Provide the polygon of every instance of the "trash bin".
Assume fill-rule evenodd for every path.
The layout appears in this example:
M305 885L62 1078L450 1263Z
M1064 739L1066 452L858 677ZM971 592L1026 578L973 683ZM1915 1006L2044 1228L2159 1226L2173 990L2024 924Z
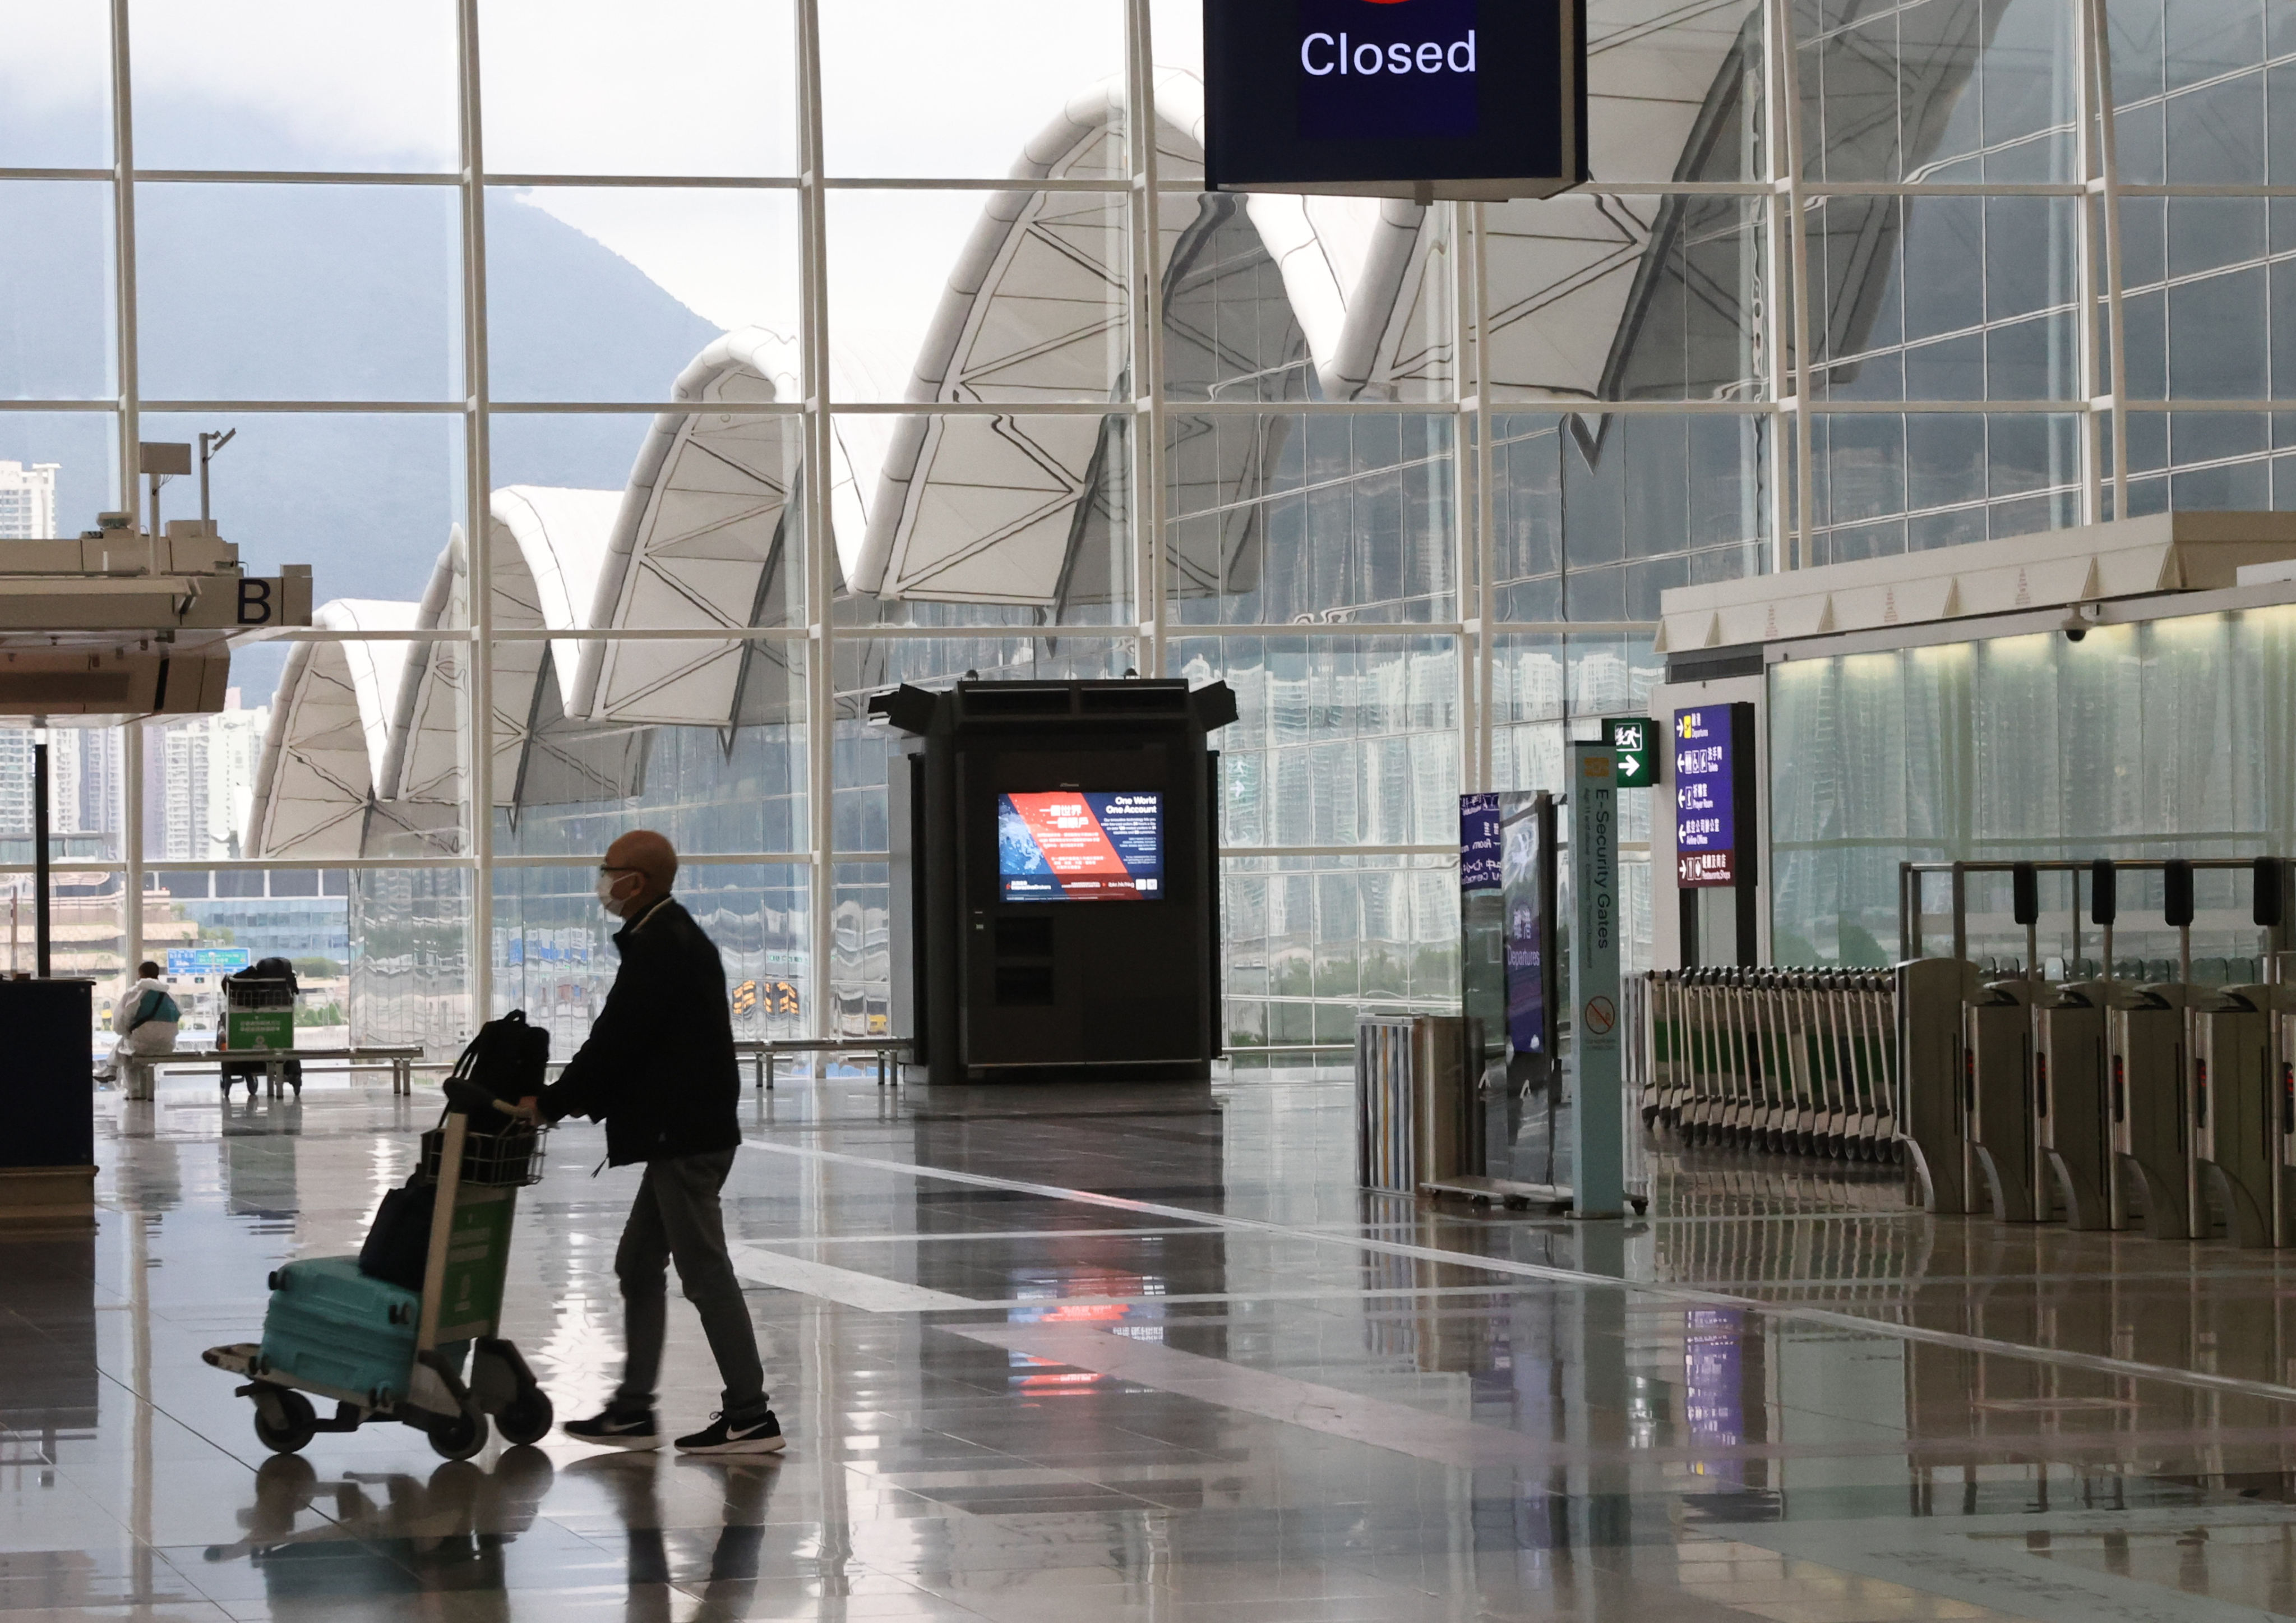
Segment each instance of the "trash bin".
M1423 1183L1484 1172L1485 1158L1480 1021L1456 1016L1359 1017L1357 1020L1355 1094L1358 1131L1358 1182L1367 1189L1414 1194Z

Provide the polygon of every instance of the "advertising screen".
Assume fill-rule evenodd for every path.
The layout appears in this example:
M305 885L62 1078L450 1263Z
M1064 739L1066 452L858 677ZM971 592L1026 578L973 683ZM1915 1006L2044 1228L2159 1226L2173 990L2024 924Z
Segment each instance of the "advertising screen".
M1209 176L1214 186L1272 186L1394 195L1545 196L1584 179L1584 39L1579 0L1206 0L1205 40Z
M1505 915L1505 948L1507 1036L1513 1052L1521 1056L1547 1053L1546 985L1546 949L1548 932L1541 868L1542 822L1534 807L1526 803L1504 824L1501 864Z
M1674 721L1677 884L1684 887L1728 886L1736 883L1732 705L1721 704L1676 712Z
M998 802L999 874L1003 899L1009 902L1160 900L1163 878L1161 795L1155 792L1065 791L1001 794Z

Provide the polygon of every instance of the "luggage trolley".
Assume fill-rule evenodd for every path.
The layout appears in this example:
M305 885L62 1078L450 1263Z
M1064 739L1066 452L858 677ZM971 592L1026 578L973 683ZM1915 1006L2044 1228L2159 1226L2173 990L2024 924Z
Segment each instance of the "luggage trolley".
M283 959L266 959L247 970L223 976L219 984L224 1003L217 1050L225 1061L221 1067L221 1089L226 1101L235 1083L245 1082L251 1101L262 1083L271 1098L282 1097L283 1083L291 1084L299 1100L302 1083L300 1062L270 1057L294 1047L294 1013L299 988L291 966ZM252 1052L257 1058L242 1061L236 1056Z
M275 1271L263 1342L212 1347L202 1354L207 1364L248 1379L234 1393L253 1401L257 1437L275 1454L299 1452L316 1433L354 1431L371 1421L398 1421L424 1432L437 1454L466 1460L485 1446L488 1417L506 1442L530 1445L549 1434L554 1407L514 1345L496 1336L517 1190L540 1181L546 1126L521 1120L493 1133L477 1131L464 1105L451 1104L439 1126L423 1134L422 1172L435 1191L422 1289L418 1293L360 1273L354 1257L308 1259ZM333 1400L334 1416L319 1419L312 1397ZM467 1382L462 1374L463 1342L472 1352Z

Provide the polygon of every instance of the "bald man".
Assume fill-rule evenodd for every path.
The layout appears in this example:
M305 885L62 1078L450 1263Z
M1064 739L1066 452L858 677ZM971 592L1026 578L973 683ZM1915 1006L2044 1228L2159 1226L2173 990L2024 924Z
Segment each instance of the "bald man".
M695 1305L724 1383L722 1407L710 1426L675 1440L681 1453L718 1455L771 1454L783 1447L783 1433L768 1404L753 1326L727 1253L719 1196L741 1139L737 1113L740 1086L723 966L716 946L670 894L678 865L673 847L660 834L641 829L615 840L597 871L596 894L608 912L624 921L613 938L621 958L616 979L586 1042L538 1103L546 1119L581 1115L605 1122L609 1162L645 1167L618 1251L615 1269L626 1306L626 1368L621 1386L603 1413L563 1427L576 1439L622 1449L656 1449L663 1439L654 1405L667 1322L666 1269L675 1260L685 1296Z

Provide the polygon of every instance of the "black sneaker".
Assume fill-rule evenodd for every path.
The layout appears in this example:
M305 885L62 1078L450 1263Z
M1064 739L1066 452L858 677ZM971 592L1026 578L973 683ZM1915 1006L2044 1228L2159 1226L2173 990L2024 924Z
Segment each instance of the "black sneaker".
M652 1450L659 1447L661 1441L658 1420L652 1409L627 1410L611 1405L594 1418L565 1421L561 1429L569 1437L597 1446L631 1450Z
M722 1413L715 1415L709 1428L676 1439L676 1451L685 1454L715 1455L761 1454L781 1452L786 1444L776 1417L768 1410L759 1420L740 1426L731 1425Z

